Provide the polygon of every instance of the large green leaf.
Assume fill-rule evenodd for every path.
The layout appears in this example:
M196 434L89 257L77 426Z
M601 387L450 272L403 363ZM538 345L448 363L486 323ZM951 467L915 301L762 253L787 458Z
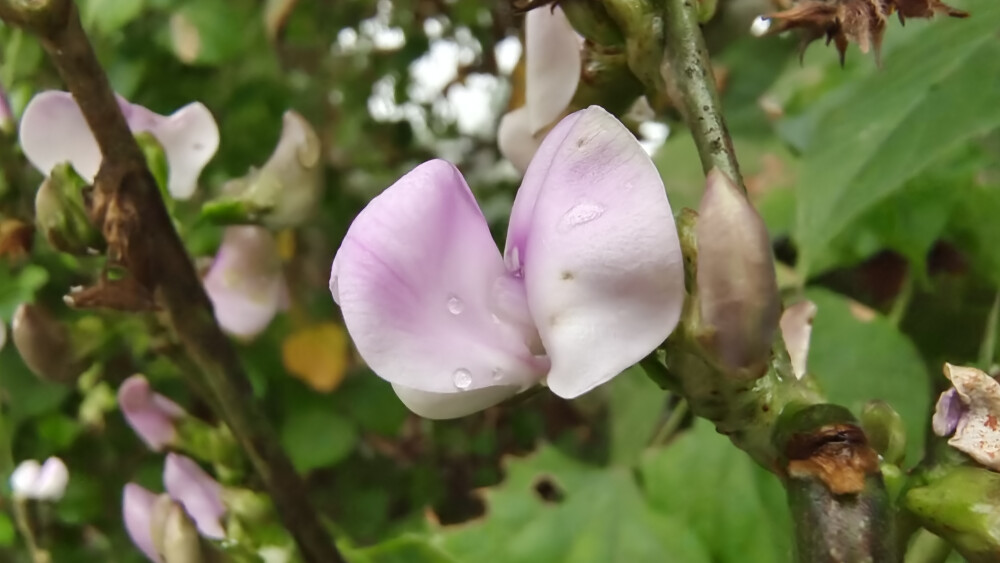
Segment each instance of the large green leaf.
M461 562L502 561L506 563L635 563L673 561L688 563L701 563L710 561L704 548L684 522L653 511L642 497L631 472L623 468L603 469L587 465L568 457L547 445L530 457L511 461L507 466L507 478L500 486L485 491L486 513L482 520L443 529L436 543Z
M615 378L611 385L609 402L610 432L610 458L612 462L625 465L631 464L649 443L655 429L659 424L665 403L666 393L649 379L642 368L634 366Z
M835 293L821 289L810 289L806 294L817 306L808 358L808 369L818 377L829 399L833 402L844 405L857 414L866 401L877 399L887 401L897 410L904 420L908 436L907 451L909 463L915 463L922 449L924 430L930 414L930 385L927 370L918 352L909 339L886 319L874 311Z
M876 204L901 189L906 181L914 177L962 142L1000 126L1000 39L995 32L1000 23L1000 4L992 0L968 0L963 6L975 15L967 20L937 20L926 24L926 29L892 51L881 70L856 83L845 85L849 90L838 105L820 118L805 155L799 189L796 237L801 251L800 268L806 273L816 273L816 259L830 241Z
M791 561L790 531L791 527L782 487L776 478L758 466L725 437L717 434L710 423L699 420L695 425L667 448L646 451L640 466L640 472L650 504L659 512L675 517L693 527L711 553L711 560L716 563L765 562L779 563Z

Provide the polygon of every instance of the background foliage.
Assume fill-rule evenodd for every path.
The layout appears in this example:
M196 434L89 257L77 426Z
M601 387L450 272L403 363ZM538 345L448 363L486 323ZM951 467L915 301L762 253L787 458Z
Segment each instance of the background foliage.
M81 13L117 92L162 114L197 99L209 106L221 127L222 148L202 178L199 196L174 208L183 237L195 258L211 257L222 230L197 220L200 201L266 158L276 142L283 110L294 107L316 127L324 143L327 192L315 221L281 237L295 303L256 341L239 346L257 395L277 425L284 446L357 561L585 561L782 562L790 559L788 515L780 485L705 423L694 423L636 368L588 397L569 403L544 395L457 421L431 422L409 415L388 386L352 358L326 285L331 259L351 219L367 200L416 164L437 154L461 165L494 228L501 233L519 178L494 147L495 122L521 89L510 53L516 54L519 20L506 3L471 0L269 0L80 0ZM809 363L832 400L856 409L869 399L887 399L907 421L909 464L919 460L943 361L972 365L981 359L987 317L1000 275L1000 5L993 0L955 1L974 15L968 21L914 21L889 28L881 66L852 49L842 70L833 51L813 46L799 63L793 38L754 39L747 33L749 19L770 7L745 0L720 0L720 14L707 26L723 76L724 103L751 194L772 234L786 297L807 296L819 305ZM30 374L10 344L0 351L0 474L7 475L18 460L58 455L67 461L72 474L68 495L41 518L56 561L141 561L122 530L120 488L131 479L157 491L162 457L148 452L123 422L112 392L127 375L142 371L160 390L203 417L210 413L175 377L186 366L151 318L68 311L60 300L69 287L91 280L99 265L57 253L39 237L29 246L8 236L15 220L31 224L33 192L42 178L26 164L11 132L0 134L0 318L7 323L19 302L43 302L85 334L97 360L75 386L40 381ZM0 26L0 78L18 114L34 93L61 85L34 38ZM676 116L665 116L672 135L653 152L675 210L697 205L703 179L694 149ZM0 561L26 561L6 502L0 512Z

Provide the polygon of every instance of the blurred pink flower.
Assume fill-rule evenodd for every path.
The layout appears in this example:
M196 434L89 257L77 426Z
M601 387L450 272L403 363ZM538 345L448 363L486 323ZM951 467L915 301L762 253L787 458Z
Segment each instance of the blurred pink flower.
M659 172L633 136L612 114L593 106L564 118L547 136L527 171L512 208L505 252L501 257L468 185L454 165L436 159L417 167L373 200L354 220L334 261L330 286L358 351L374 372L391 383L402 401L417 414L432 418L455 418L493 405L543 380L559 397L574 398L605 382L654 350L676 326L685 296L682 258L673 218Z
M216 318L223 329L231 335L250 340L264 330L278 312L288 309L289 295L276 242L272 234L262 227L250 226L228 227L214 262L204 280L204 286L214 306Z
M44 174L48 175L54 166L69 161L80 175L92 182L100 167L101 156L97 143L72 95L61 91L45 91L36 95L25 108L20 127L20 143L29 161ZM117 101L132 132L150 132L162 146L168 163L168 190L175 199L187 199L195 192L199 174L214 155L219 146L219 131L213 116L203 104L196 102L187 105L168 116L161 116L141 106L130 103L120 96Z
M178 405L169 399L153 391L145 377L141 375L135 375L123 381L118 391L118 399L119 405L126 420L140 438L154 451L159 451L171 444L176 436L175 421L186 415L185 411Z
M122 506L124 523L128 534L133 542L147 557L151 561L155 563L162 563L161 558L157 555L152 536L152 512L157 499L157 495L134 483L129 483L124 486Z

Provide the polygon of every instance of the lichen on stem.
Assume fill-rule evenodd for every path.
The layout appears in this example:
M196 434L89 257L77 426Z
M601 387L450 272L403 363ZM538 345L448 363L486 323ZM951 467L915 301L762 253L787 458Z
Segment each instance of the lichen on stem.
M307 563L333 563L344 561L311 504L304 483L281 448L274 433L253 398L249 383L234 349L215 321L212 306L170 217L141 150L126 123L107 78L82 27L75 3L70 0L0 0L0 19L36 34L77 102L98 143L103 160L95 182L93 217L108 243L108 262L125 267L137 290L153 296L166 315L184 349L198 369L184 375L210 391L209 401L232 431L251 462Z

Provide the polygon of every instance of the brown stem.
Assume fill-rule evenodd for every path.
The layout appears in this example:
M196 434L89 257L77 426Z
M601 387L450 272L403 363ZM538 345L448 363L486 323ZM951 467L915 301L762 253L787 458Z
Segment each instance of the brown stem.
M200 377L213 396L211 401L243 447L306 561L313 563L344 562L308 498L306 487L278 443L272 429L254 399L236 352L215 321L211 304L188 255L173 225L140 149L126 123L107 78L83 29L74 3L70 0L0 0L0 17L11 24L20 25L36 33L82 111L104 157L95 182L94 216L108 243L110 261L124 265L135 280L164 308L185 350L202 372L185 373L192 380Z

